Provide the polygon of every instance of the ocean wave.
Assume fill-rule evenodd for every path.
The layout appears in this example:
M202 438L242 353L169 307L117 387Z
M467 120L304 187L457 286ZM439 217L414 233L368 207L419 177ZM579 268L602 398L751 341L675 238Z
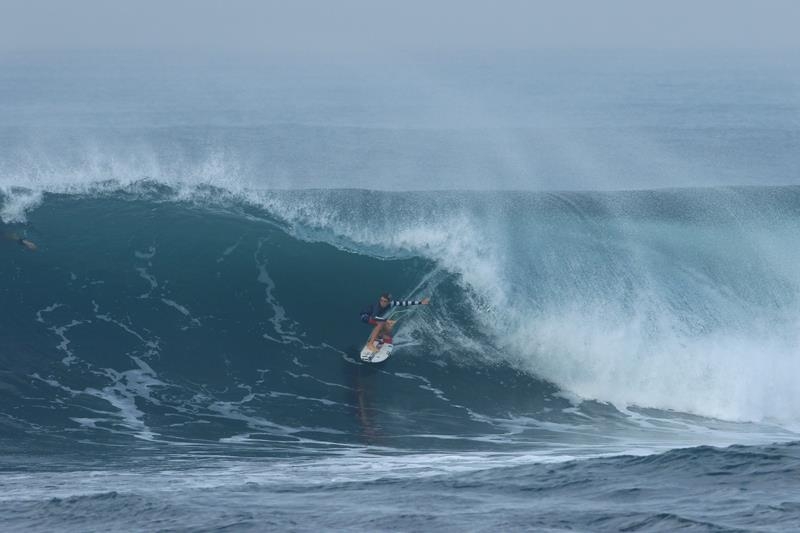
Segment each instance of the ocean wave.
M365 401L359 377L352 377L353 350L368 333L358 321L358 309L386 288L408 297L432 295L433 306L407 315L398 341L406 355L379 372L399 372L385 388L419 396L410 407L395 403L391 434L438 435L434 416L425 431L407 409L440 410L483 435L508 436L508 420L533 415L535 429L573 419L572 402L557 395L614 405L600 418L606 422L651 408L730 421L777 424L777 433L795 428L800 398L790 376L797 375L800 195L798 188L718 189L616 193L382 192L358 190L282 190L227 188L199 179L193 183L123 180L8 185L2 190L5 221L26 219L29 224L14 227L41 245L37 254L10 253L3 287L23 328L5 327L7 343L32 343L26 363L6 357L10 374L30 376L24 396L45 398L74 427L153 440L212 438L264 443L265 435L283 444L340 446ZM30 415L31 428L46 422L17 391L12 402ZM476 379L487 383L480 397L464 396L460 389ZM355 433L369 439L372 422L360 424ZM559 403L558 415L547 415L549 402ZM517 382L510 393L501 390L509 380ZM525 434L525 423L510 433Z

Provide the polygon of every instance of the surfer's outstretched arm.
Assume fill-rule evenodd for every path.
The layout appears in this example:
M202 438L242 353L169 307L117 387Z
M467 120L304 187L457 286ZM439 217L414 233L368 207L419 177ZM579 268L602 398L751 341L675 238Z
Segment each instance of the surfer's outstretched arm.
M421 300L396 300L391 302L391 307L397 306L401 306L424 305L429 305L429 298L426 297Z
M20 237L14 233L4 233L5 238L16 242L20 245L32 251L37 249L37 246L31 241L27 239Z

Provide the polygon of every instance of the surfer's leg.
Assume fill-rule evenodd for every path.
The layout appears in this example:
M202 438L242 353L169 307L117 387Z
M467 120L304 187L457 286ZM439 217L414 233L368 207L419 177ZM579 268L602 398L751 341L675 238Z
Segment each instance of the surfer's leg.
M392 344L393 342L392 334L393 332L393 327L396 321L392 320L387 320L386 325L382 333L383 339L385 343Z
M385 326L385 322L378 322L373 329L367 342L367 346L371 349L374 349L374 343L375 341L381 333Z

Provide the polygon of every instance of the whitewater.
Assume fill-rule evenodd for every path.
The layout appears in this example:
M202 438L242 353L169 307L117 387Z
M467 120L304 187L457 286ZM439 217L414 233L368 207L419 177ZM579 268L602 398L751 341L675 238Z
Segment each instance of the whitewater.
M0 338L0 514L4 530L218 530L310 529L399 530L792 530L800 524L800 391L800 185L797 181L796 71L783 64L728 58L711 71L702 58L661 64L580 57L504 59L478 73L470 61L365 70L220 62L212 67L150 57L10 55L3 57L0 120L0 213L3 223ZM431 305L402 314L393 357L382 365L364 365L357 355L369 332L358 312L385 290L401 298L431 297ZM21 235L38 245L34 253L12 242Z

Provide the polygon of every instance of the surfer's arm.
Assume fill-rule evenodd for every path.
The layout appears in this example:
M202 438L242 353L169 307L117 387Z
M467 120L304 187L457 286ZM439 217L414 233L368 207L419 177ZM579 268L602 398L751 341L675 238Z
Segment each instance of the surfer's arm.
M391 304L392 307L399 306L403 307L407 306L420 305L428 305L430 299L426 297L421 300L400 300L392 301Z
M15 242L24 247L30 250L36 250L36 245L31 241L24 238L20 237L14 233L4 233L4 237Z

